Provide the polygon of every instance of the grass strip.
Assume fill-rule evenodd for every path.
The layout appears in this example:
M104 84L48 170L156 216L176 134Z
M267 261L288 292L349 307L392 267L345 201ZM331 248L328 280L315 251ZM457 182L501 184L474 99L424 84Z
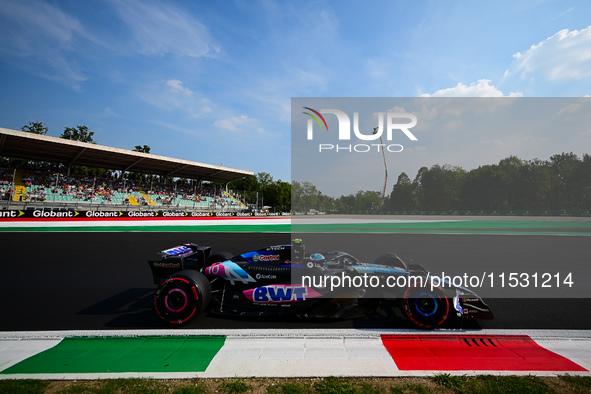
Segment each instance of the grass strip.
M318 223L310 224L298 224L297 221L291 223L292 228L326 228L331 229L350 228L367 229L365 228L386 229L492 229L557 229L562 228L585 229L591 230L591 222L562 222L540 221L523 221L469 220L447 221L426 221L406 222L402 223L398 222L380 222L358 223L323 223L319 219Z
M583 235L587 236L591 235L591 222L542 222L498 221L444 221L440 222L424 222L402 223L390 222L372 223L326 223L302 224L292 223L291 228L292 233L374 233L419 233L432 234L436 233L489 234L501 234L505 235L524 234Z
M438 374L430 377L404 377L380 378L376 377L356 378L331 377L321 378L238 378L216 379L188 379L162 380L133 378L129 379L110 379L90 381L68 381L8 380L0 381L0 393L174 393L178 394L199 393L260 393L283 394L333 394L426 393L461 393L465 394L522 393L589 393L591 386L591 376L571 376L567 375L555 377L482 375L476 376L457 376L446 374Z

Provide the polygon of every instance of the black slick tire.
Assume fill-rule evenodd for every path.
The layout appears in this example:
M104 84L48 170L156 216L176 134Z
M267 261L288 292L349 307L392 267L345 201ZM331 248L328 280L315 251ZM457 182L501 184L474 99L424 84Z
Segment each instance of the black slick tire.
M190 270L184 270L170 276L161 283L156 290L154 301L155 310L160 318L170 324L177 325L185 325L206 309L209 303L211 296L211 290L209 282L205 276L199 272Z
M405 292L402 301L402 309L407 318L417 327L427 329L432 329L441 325L448 317L450 310L450 303L443 290L439 287L435 287L431 288L430 282L427 282L425 286L409 286Z

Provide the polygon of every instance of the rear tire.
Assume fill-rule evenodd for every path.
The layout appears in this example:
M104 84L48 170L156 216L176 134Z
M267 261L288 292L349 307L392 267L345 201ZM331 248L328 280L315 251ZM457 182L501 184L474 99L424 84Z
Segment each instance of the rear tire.
M448 317L450 310L450 303L443 290L439 287L432 287L428 282L424 287L420 286L410 286L405 292L402 302L402 309L407 318L416 326L421 328L430 329L440 326Z
M157 314L165 321L170 324L182 325L189 322L202 312L203 312L209 303L211 296L211 290L209 282L204 275L196 271L184 270L170 276L163 281L158 287L155 294L154 303Z

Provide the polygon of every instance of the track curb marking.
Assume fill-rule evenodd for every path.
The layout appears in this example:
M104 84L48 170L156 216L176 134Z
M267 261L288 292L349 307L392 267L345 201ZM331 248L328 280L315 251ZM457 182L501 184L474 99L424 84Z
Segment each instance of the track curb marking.
M579 368L556 370L482 370L458 369L444 371L451 374L468 375L492 374L499 375L527 375L552 376L565 374L591 376L591 331L501 330L444 330L429 332L410 330L362 330L349 329L343 330L237 330L134 330L123 331L0 332L0 379L85 379L139 377L163 379L179 378L270 377L347 376L383 377L408 376L433 376L442 370L400 370L382 343L382 336L403 335L438 337L455 336L472 336L525 335L546 351L570 361ZM172 338L197 336L203 339L224 337L224 343L211 359L206 369L188 368L184 370L165 372L160 369L143 370L135 369L112 371L108 370L108 362L99 370L92 372L69 372L64 370L52 373L42 370L28 371L17 368L23 362L49 349L58 349L64 338L73 338L102 337L127 339L148 337L164 343ZM95 348L95 353L87 353L87 357L96 357L101 348ZM67 357L53 359L65 363Z

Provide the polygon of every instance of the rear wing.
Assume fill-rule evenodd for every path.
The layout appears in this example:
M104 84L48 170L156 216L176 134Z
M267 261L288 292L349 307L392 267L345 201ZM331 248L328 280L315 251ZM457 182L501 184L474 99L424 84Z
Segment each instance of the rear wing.
M205 268L205 263L209 257L211 249L209 246L200 246L192 243L188 243L158 252L159 260L152 260L148 261L152 273L154 284L159 284L167 277L179 271L186 270L192 270L201 271Z

